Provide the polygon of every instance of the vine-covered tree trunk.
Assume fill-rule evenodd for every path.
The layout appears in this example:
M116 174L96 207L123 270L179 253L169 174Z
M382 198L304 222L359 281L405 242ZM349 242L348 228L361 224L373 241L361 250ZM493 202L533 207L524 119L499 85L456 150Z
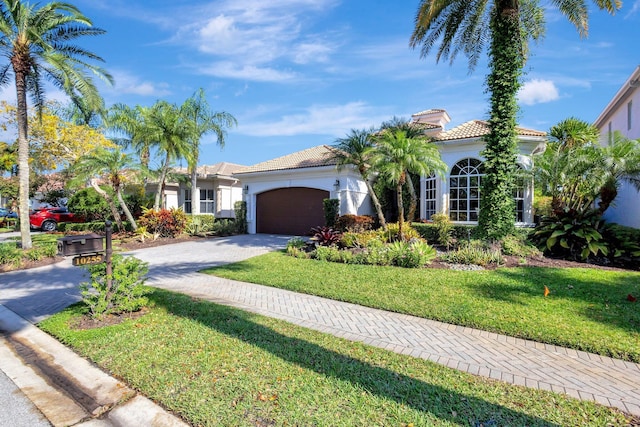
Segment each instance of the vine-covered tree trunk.
M491 19L492 42L490 48L490 73L487 79L487 84L491 97L490 134L485 138L486 146L482 153L485 158L484 166L486 174L482 181L479 227L484 237L497 240L511 233L515 227L515 204L513 196L515 181L517 146L516 121L517 109L517 93L520 87L519 77L524 63L522 39L516 1L499 1Z

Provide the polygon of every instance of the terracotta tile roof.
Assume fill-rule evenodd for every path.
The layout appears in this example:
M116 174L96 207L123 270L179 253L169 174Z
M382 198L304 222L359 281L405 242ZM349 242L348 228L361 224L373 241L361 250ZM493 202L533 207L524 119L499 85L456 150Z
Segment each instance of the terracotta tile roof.
M430 109L422 111L412 114L412 117L419 116L427 115L437 113L443 113L447 111L443 109Z
M489 129L488 122L479 120L472 120L435 136L436 141L448 141L462 139L477 138L489 134ZM546 132L539 131L520 127L515 127L519 136L533 136L542 137L546 136Z
M224 162L220 162L212 165L204 165L197 167L197 172L199 176L208 175L230 176L234 173L246 167L247 166L232 163ZM184 167L175 168L176 173L180 173L189 174L188 169Z
M338 163L335 157L335 149L327 145L320 145L267 161L245 168L236 172L238 174L284 170L317 167L328 166L332 166Z

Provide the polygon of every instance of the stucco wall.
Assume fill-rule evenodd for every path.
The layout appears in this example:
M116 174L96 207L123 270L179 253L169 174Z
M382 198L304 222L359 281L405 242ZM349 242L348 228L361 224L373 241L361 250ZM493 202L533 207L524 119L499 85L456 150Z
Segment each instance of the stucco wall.
M621 134L630 139L640 139L640 88L634 88L628 87L629 91L618 105L614 105L605 121L600 124L601 138L601 143L607 146L609 139L609 129L620 132ZM631 227L640 228L640 193L630 183L622 181L620 185L618 195L612 206L608 208L603 217L608 221ZM629 130L628 121L628 108L627 106L630 101L632 104L632 114L631 127Z
M302 187L320 189L330 192L330 198L336 198L340 200L340 214L348 214L368 215L372 214L370 199L364 182L347 168L339 171L333 166L257 173L253 174L241 174L237 175L246 191L244 199L247 203L247 211L248 231L251 235L256 233L256 199L258 194L267 191L280 188Z

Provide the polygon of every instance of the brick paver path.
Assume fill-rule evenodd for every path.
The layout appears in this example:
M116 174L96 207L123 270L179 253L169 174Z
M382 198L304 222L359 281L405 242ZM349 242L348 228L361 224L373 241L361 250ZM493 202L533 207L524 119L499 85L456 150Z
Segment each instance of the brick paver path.
M424 319L259 285L245 283L194 273L175 280L155 278L148 284L283 320L326 333L412 356L430 360L452 368L518 385L564 393L579 399L595 401L640 416L640 365L593 354Z

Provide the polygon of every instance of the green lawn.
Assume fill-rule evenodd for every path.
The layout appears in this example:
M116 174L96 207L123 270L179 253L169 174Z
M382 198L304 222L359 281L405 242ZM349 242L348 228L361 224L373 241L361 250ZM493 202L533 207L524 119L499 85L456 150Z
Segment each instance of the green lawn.
M181 415L193 425L214 426L481 426L623 426L631 421L618 411L549 392L523 388L463 373L423 360L348 341L276 320L161 290L154 290L150 297L153 304L148 314L121 324L92 330L76 330L71 326L81 314L82 306L76 305L42 322L41 327L163 406ZM275 254L242 264L245 272L260 270L263 263L276 262L293 276L290 262ZM316 277L321 270L332 271L334 266L317 266L310 263L301 265L308 277ZM526 295L509 291L512 299L526 300ZM390 275L385 269L374 269L378 274ZM366 274L371 280L377 274Z
M592 268L554 269L530 267L506 268L482 271L456 271L441 269L409 269L341 264L294 258L278 251L238 263L209 269L204 272L227 278L272 286L358 304L442 321L573 348L636 362L640 362L640 302L627 301L628 293L640 298L640 272L612 271ZM550 294L544 298L544 285L549 288Z

